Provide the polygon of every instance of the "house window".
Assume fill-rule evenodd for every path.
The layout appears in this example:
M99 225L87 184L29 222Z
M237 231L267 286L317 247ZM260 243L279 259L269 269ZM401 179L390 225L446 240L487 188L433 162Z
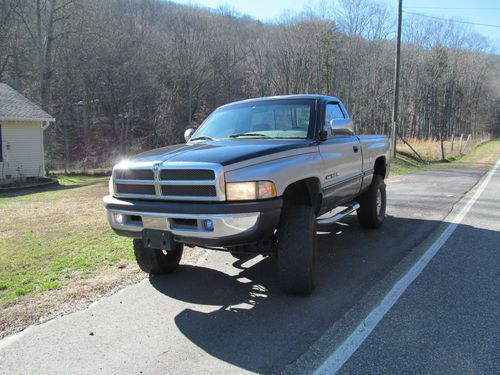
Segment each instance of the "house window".
M2 127L0 123L0 162L3 162L3 150L2 133Z

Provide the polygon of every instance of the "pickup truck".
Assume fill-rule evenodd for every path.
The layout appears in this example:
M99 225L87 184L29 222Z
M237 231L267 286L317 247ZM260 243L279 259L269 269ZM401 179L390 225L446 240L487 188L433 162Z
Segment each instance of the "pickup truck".
M116 234L132 237L135 255L140 269L151 274L170 273L177 268L185 246L228 251L236 258L243 258L258 254L275 255L280 283L284 291L292 294L309 295L315 287L315 269L317 246L317 226L324 227L355 211L362 228L379 228L383 223L386 206L386 189L384 181L389 171L388 139L382 135L357 136L347 110L338 98L321 95L290 95L244 100L218 107L197 129L187 129L184 135L187 143L160 148L140 154L116 165L109 183L109 194L103 200L109 223Z

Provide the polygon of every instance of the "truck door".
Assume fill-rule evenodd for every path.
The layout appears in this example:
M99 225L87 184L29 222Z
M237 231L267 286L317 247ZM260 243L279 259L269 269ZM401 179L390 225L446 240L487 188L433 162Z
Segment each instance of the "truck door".
M323 129L328 132L328 139L321 143L319 147L323 162L323 179L322 183L323 193L323 198L327 207L332 207L350 200L359 193L362 179L362 153L359 141L352 130L352 121L344 107L339 102L331 102L326 104L324 112Z

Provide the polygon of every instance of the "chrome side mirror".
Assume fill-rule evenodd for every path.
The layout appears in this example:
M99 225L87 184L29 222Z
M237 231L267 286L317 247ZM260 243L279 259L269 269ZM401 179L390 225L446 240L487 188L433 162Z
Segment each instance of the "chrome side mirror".
M184 134L184 138L187 143L191 138L195 131L195 129L193 128L189 128L185 130Z
M339 135L350 136L354 135L354 125L352 120L350 119L332 119L330 122L330 130L332 135Z

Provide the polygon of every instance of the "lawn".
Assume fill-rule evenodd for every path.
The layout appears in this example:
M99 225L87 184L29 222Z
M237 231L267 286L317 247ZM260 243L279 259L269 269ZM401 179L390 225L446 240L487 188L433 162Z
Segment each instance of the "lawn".
M130 262L133 258L130 239L118 237L109 229L100 199L107 193L107 182L92 179L72 177L62 179L63 187L43 192L34 192L24 195L0 197L0 307L22 298L59 288L76 277L84 277L98 274L122 262ZM69 188L70 184L86 182L94 184Z

